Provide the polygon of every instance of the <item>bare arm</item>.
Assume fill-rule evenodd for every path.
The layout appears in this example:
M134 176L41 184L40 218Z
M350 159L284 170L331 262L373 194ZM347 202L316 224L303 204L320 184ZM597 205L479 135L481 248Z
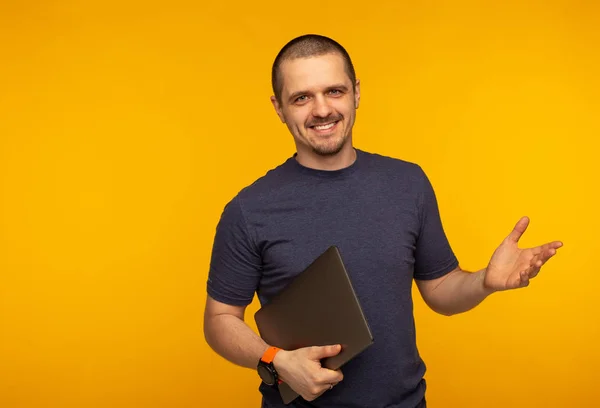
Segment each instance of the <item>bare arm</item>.
M563 245L561 241L553 241L536 247L522 249L518 247L518 241L529 225L529 217L522 217L517 223L511 232L502 242L494 252L486 268L474 273L466 272L458 268L442 277L427 281L416 281L418 288L427 304L436 312L446 315L451 315L468 311L476 306L492 293L499 291L521 288L528 286L530 280L536 277L544 264L555 255L557 250Z
M232 306L219 302L207 295L204 322L205 339L215 352L231 362L240 366L256 369L259 360L269 346L244 322L245 306ZM313 400L325 392L343 379L342 371L333 371L321 367L320 359L336 355L342 350L339 345L319 347L309 347L291 351L283 350L276 354L273 363L281 379L288 384L305 399L309 401Z
M468 311L478 305L488 296L495 291L485 287L484 282L485 269L474 273L464 271L458 268L440 278L432 280L420 280L416 281L417 286L425 302L430 308L438 313L448 316Z
M246 306L235 306L229 305L219 302L207 295L206 305L204 319L204 330L205 338L207 342L215 352L233 363L248 368L256 368L259 360L268 347L268 346L244 321L244 317Z

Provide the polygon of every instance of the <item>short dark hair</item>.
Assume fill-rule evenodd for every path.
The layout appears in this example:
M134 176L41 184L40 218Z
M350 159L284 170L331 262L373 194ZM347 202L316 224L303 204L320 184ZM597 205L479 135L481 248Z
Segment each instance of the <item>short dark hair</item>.
M356 80L356 76L354 66L348 53L343 46L331 38L315 34L307 34L295 38L288 42L279 52L274 61L272 68L272 79L271 77L273 91L277 101L281 103L281 95L283 85L280 70L280 66L284 61L299 58L305 58L334 53L340 54L344 58L346 72L351 80L353 89L355 88Z

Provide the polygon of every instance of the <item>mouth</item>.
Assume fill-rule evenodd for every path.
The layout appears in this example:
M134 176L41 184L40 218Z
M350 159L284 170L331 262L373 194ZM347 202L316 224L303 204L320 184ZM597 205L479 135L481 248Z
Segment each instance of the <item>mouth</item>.
M336 129L339 122L339 119L338 121L328 122L330 123L312 126L308 127L311 129L315 132L319 134L323 134L332 133Z

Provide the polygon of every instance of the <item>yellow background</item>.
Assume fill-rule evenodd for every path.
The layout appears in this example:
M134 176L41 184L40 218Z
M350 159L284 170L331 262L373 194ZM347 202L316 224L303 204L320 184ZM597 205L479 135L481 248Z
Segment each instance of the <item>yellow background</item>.
M243 187L293 154L293 140L270 107L270 65L280 47L293 37L310 31L332 36L346 46L353 57L363 90L355 133L356 147L420 163L436 188L445 229L464 269L483 268L492 252L522 214L533 220L521 244L529 246L560 238L566 244L529 288L495 295L471 312L449 318L433 314L417 296L416 309L419 348L428 366L428 400L431 407L600 407L598 372L600 360L598 241L598 137L600 133L600 4L595 1L284 2L156 2L16 1L0 2L0 408L259 407L257 374L229 364L212 352L203 340L202 317L209 260L215 225L226 202Z

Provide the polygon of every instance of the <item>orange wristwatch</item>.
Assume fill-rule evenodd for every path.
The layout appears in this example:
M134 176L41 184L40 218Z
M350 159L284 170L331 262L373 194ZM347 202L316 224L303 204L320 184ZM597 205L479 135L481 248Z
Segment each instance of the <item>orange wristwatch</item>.
M257 370L259 375L262 380L266 385L273 386L282 382L279 378L276 370L273 364L274 356L282 349L275 347L269 347L265 352L259 361L257 366Z

